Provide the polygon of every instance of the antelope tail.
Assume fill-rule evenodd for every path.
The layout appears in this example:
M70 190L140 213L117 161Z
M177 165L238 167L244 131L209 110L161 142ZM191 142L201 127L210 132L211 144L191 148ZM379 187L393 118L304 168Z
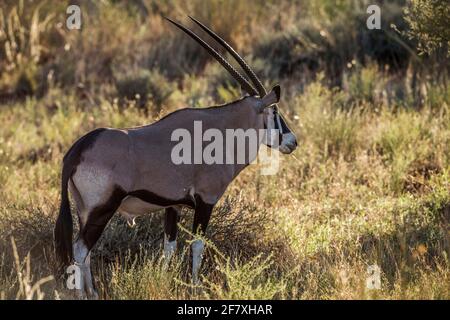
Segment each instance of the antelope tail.
M68 186L69 180L72 176L81 160L82 153L92 145L97 137L104 131L107 129L103 128L99 128L90 132L76 141L69 150L64 157L63 162L61 189L61 196L60 211L56 223L54 231L55 251L60 263L64 265L69 265L73 258L72 236L73 232L73 225L68 192Z
M59 215L57 219L54 231L55 251L60 264L66 266L71 263L73 256L72 238L73 230L73 224L68 193L68 185L73 169L69 161L68 163L64 163L62 172L61 195L61 199Z

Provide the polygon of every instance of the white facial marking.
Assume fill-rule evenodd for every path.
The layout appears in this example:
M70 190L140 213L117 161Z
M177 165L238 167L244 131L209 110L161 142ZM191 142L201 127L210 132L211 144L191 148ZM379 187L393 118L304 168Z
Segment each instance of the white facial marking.
M192 254L193 258L192 267L192 280L194 284L198 284L199 282L198 275L202 259L202 256L204 248L204 244L202 240L198 239L192 243Z

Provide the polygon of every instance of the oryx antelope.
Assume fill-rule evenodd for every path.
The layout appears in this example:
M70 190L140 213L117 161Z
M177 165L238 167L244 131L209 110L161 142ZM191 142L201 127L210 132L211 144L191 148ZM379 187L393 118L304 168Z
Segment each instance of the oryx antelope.
M165 208L164 256L169 260L176 247L177 224L180 207L185 206L194 209L193 233L205 233L213 208L232 181L254 158L250 158L243 164L207 164L175 165L171 160L171 151L176 142L171 140L171 134L175 129L182 128L192 131L194 121L201 121L205 129L214 128L223 132L227 129L249 129L264 130L270 128L277 129L278 135L266 135L270 138L258 140L258 147L263 143L286 154L291 153L297 146L297 140L276 107L280 97L280 86L275 86L268 94L261 82L243 59L219 36L195 19L190 18L229 52L236 60L248 76L252 84L236 70L214 49L190 30L169 19L168 20L181 29L201 45L226 69L248 94L239 100L222 106L203 108L189 108L178 110L152 124L140 127L125 129L102 128L89 132L74 143L63 159L60 211L54 231L56 252L63 265L75 264L79 266L82 276L81 287L78 293L83 296L96 297L90 267L90 252L113 214L117 211L128 219ZM197 282L204 244L200 239L192 242L192 281ZM69 191L75 203L81 230L72 246L73 227L69 199Z

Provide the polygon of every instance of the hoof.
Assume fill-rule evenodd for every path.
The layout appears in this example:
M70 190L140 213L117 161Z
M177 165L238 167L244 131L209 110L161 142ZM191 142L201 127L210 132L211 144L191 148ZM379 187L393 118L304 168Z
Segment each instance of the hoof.
M77 290L76 289L75 294L76 299L81 300L87 300L87 297L84 291L85 290Z
M96 290L92 289L93 290L89 290L88 295L88 299L91 300L99 300L99 296Z

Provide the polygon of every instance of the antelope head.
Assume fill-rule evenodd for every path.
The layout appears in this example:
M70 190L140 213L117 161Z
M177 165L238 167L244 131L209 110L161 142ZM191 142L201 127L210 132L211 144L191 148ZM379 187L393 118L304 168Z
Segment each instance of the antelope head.
M166 19L182 30L197 42L226 69L239 84L244 91L251 96L260 97L262 100L267 99L274 99L269 101L269 105L263 102L261 110L264 114L264 125L269 133L264 143L269 147L277 149L282 153L288 154L294 151L297 146L297 140L295 135L288 125L285 119L282 115L279 109L278 104L280 98L281 90L280 86L275 86L269 94L262 83L248 64L228 43L213 31L195 18L188 17L220 44L235 59L248 77L251 83L241 74L224 58L212 47L193 32L182 25L166 17ZM270 133L276 132L277 134Z

